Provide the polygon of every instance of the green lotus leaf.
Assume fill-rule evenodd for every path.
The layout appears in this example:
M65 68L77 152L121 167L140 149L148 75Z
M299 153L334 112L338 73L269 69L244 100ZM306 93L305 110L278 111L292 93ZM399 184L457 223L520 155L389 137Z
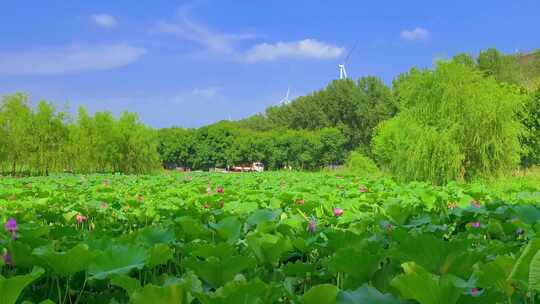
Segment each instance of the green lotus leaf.
M180 225L184 234L191 238L197 238L203 236L209 235L209 231L203 226L201 222L191 217L187 216L182 216L184 217L177 218L176 220Z
M131 303L138 304L158 303L169 304L179 304L184 303L184 287L180 285L156 286L152 284L148 284L133 293L130 298Z
M148 254L146 250L140 247L132 245L113 245L95 258L89 267L89 274L91 275L91 279L97 279L99 280L104 279L113 274L127 274L136 269L142 269L148 259Z
M535 255L540 249L540 238L535 238L530 240L528 244L523 249L521 254L515 264L509 276L509 279L515 281L519 282L524 285L528 284L529 278L529 268L532 260Z
M530 225L534 225L540 221L540 209L539 209L532 205L524 204L519 205L513 206L513 208L516 213L518 218L523 222Z
M218 304L241 303L263 304L268 303L275 303L272 300L272 295L269 288L265 283L258 279L255 279L249 282L241 281L233 281L218 289L215 293L210 295L198 293L195 297L204 304Z
M31 273L26 275L22 275L14 276L10 278L6 278L0 275L0 304L15 304L19 296L25 287L42 276L45 272L44 269L38 267L34 267Z
M255 254L259 261L270 264L276 264L284 253L293 249L290 239L279 234L270 234L258 232L250 233L246 238L247 243L250 248Z
M478 287L487 288L491 288L507 295L507 296L511 296L513 292L514 288L511 283L508 277L512 270L513 266L515 263L515 259L511 257L507 256L497 256L495 260L478 266L478 270L476 273L477 278L477 283Z
M412 262L401 264L405 273L397 276L391 281L391 285L399 290L403 298L408 299L413 299L417 301L421 304L452 304L457 303L463 291L463 288L457 288L455 282L460 279L452 275L448 275L438 276L430 273L420 266Z
M216 231L218 236L223 239L229 242L234 242L240 238L242 224L237 217L232 216L223 219L217 223L211 223L208 225Z
M254 212L247 218L246 222L251 225L257 225L262 222L267 221L271 221L275 220L278 216L280 212L281 211L276 211L265 209L261 209Z
M217 257L221 259L225 259L238 254L235 248L231 244L222 242L215 244L199 244L195 245L191 251L192 255L204 258L213 257Z
M113 274L109 276L111 277L110 283L113 285L120 287L126 291L129 296L130 296L137 290L141 288L141 285L138 279L133 278L126 275L120 274Z
M47 266L51 268L56 273L61 276L67 276L72 275L80 271L86 270L90 263L96 255L96 253L89 251L87 244L79 244L65 252L56 252L49 246L41 247L34 249L33 254L46 262Z
M336 297L338 293L338 289L336 286L329 284L320 284L322 285L317 285L313 287L309 290L303 295L301 300L303 304L336 304Z
M171 259L172 259L174 252L167 244L157 244L149 250L149 258L147 264L150 268L160 265L165 264Z
M300 261L295 262L297 263L289 263L285 264L282 268L283 272L288 276L304 277L309 273L314 273L316 270L316 265L312 263L304 263Z
M447 242L431 234L423 233L425 234L416 235L401 232L400 234L396 233L396 238L400 243L393 246L393 254L399 261L404 262L413 261L417 264L425 268L429 271L435 273L446 273L458 256L465 254L470 246L470 241L464 240L465 241Z
M324 263L330 273L335 274L340 273L344 273L348 275L344 283L344 288L356 288L369 280L378 269L382 258L380 255L371 253L366 250L357 250L353 248L344 248L337 251L329 260Z
M36 261L32 254L32 248L25 243L18 241L9 244L10 250L11 255L13 260L13 264L20 267L30 268L34 266Z
M155 227L146 227L138 231L138 235L140 242L149 246L153 246L157 244L164 243L168 244L175 240L174 233L171 231L162 229Z
M203 280L215 287L218 287L233 279L235 275L253 266L254 262L252 259L242 256L231 256L221 259L214 257L209 257L204 260L202 260L192 257L188 258L183 261L183 265L193 271Z
M536 253L533 257L530 264L529 271L529 289L539 292L540 290L540 250L536 252Z
M377 290L377 289L366 284L364 284L359 288L353 291L340 291L338 292L336 304L362 304L366 303L373 304L400 304L404 302L397 299L393 296L389 294L383 294Z

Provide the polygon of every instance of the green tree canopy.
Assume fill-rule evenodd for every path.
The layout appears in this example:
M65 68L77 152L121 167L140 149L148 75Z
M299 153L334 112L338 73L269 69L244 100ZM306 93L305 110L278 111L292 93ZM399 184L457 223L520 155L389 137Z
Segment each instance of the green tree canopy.
M401 180L425 180L437 183L442 183L459 178L472 179L479 176L490 176L515 167L519 161L520 150L519 137L523 129L517 115L525 98L519 89L498 83L492 78L485 78L477 71L465 65L453 62L440 62L434 70L413 70L400 78L397 88L400 112L397 116L381 124L374 139L374 151L380 163L392 171Z
M508 55L504 55L494 48L491 48L479 53L477 60L477 65L479 69L489 76L493 76L498 81L513 84L521 84L521 76L519 72L519 66L515 56Z

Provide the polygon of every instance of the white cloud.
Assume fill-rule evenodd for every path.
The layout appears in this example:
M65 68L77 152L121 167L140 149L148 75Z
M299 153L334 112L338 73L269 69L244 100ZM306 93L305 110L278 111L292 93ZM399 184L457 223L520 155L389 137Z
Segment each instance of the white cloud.
M255 45L247 51L244 58L246 62L270 61L281 58L302 58L329 59L339 57L344 53L344 48L335 46L313 39L304 39L304 40L288 42L280 42L273 44L264 43Z
M222 87L210 86L211 87L195 88L188 90L186 89L179 92L172 98L169 99L176 104L183 104L206 103L218 103L224 100L224 97L221 91Z
M82 46L69 46L57 48L48 48L38 49L8 53L0 53L0 74L61 74L81 72L107 70L127 65L132 63L139 59L147 50L135 47L125 44L114 44L112 45Z
M185 16L181 16L176 22L160 21L155 27L155 31L162 33L171 34L196 43L201 45L211 51L221 53L230 54L234 52L234 42L240 40L256 38L256 36L252 34L235 34L221 33L210 30L206 26L194 22L190 20Z
M198 97L202 97L206 99L214 98L221 95L218 94L221 88L217 87L208 87L206 88L196 88L191 91L191 94L194 96Z
M415 29L411 30L405 30L401 32L401 38L410 41L416 41L427 40L429 37L429 31L425 29L420 27L416 27Z
M105 28L112 28L116 27L118 23L115 17L107 14L93 14L95 15L91 15L91 18L92 22L98 26Z
M174 21L161 20L152 28L152 32L157 33L173 35L182 39L196 43L212 53L225 54L234 61L251 63L263 61L270 61L282 58L304 58L327 59L339 57L344 53L345 49L340 47L335 46L313 39L309 39L287 42L278 42L274 44L266 43L261 43L253 45L245 51L240 50L238 45L240 41L249 39L260 38L259 35L248 33L227 33L215 31L203 24L193 21L188 12L193 9L193 5L179 7L177 15Z

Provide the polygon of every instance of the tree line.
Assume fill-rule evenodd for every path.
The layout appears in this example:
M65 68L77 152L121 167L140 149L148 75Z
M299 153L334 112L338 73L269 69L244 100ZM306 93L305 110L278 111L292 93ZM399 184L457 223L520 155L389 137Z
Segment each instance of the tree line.
M145 126L134 113L124 112L117 120L110 112L97 112L91 117L82 106L76 117L72 118L65 112L57 111L52 103L41 101L34 107L30 107L27 96L21 93L4 96L0 104L0 172L13 175L24 174L46 175L50 172L74 172L78 173L107 172L144 173L159 167L158 145L156 131Z
M468 54L458 54L450 60L438 62L433 69L413 69L397 76L389 87L376 77L362 77L357 82L349 79L333 81L325 88L308 95L299 97L289 104L271 107L263 114L256 115L237 123L240 127L261 131L279 128L314 131L324 128L336 128L344 136L343 155L355 151L375 161L383 169L401 180L426 180L435 183L444 183L451 180L470 180L480 177L496 176L518 167L529 167L540 163L540 51L524 54L505 55L493 48L479 53L476 58Z
M303 170L312 170L319 169L331 164L342 164L346 156L346 150L344 149L345 139L342 133L336 128L324 128L312 131L306 130L294 130L283 128L261 131L252 130L240 127L237 123L225 121L196 129L170 128L158 130L158 134L160 143L158 149L164 164L167 168L183 167L206 170L213 168L225 168L244 163L262 162L267 169L278 170L287 167Z
M413 69L396 77L390 87L375 76L362 77L356 81L351 79L335 80L324 88L285 104L269 107L265 112L237 121L223 121L199 128L182 128L176 127L154 130L143 125L135 114L126 112L116 119L109 112L98 112L91 117L82 107L75 118L55 110L51 104L43 101L32 108L23 94L4 96L0 109L0 167L3 172L45 174L51 171L147 173L161 166L168 168L182 167L205 170L217 167L224 168L239 164L262 161L269 170L287 167L304 170L317 170L327 166L343 164L353 151L357 160L367 160L371 168L374 162L382 169L401 180L424 180L441 183L457 179L470 180L480 176L496 175L520 166L525 167L540 164L540 52L523 55L505 55L494 49L487 49L476 57L466 54L458 54L450 60L439 62L431 69Z

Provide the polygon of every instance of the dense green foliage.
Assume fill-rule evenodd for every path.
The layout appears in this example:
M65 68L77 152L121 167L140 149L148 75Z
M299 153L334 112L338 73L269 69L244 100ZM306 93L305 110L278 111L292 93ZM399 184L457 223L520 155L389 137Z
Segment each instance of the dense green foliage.
M348 79L334 81L325 88L310 95L298 97L290 103L268 108L264 115L259 114L237 122L222 122L198 129L189 129L173 128L160 130L160 154L164 163L169 167L179 166L197 169L206 169L214 167L225 167L246 162L262 161L268 169L279 169L286 167L303 170L319 169L332 165L343 164L350 151L357 149L371 156L370 144L374 128L382 121L392 117L397 111L391 89L375 77L365 77L356 82Z
M309 173L273 173L256 174L176 174L156 176L92 175L61 175L18 179L0 178L0 254L0 301L7 304L48 300L57 303L291 303L318 304L375 303L463 304L468 303L532 303L539 300L539 251L540 189L512 185L511 190L498 194L479 184L463 185L451 183L444 187L434 187L424 183L397 184L388 178L376 180L352 176L338 177Z
M346 155L343 147L345 140L340 132L334 128L325 128L314 131L300 130L287 130L257 131L241 128L231 122L223 122L213 125L196 129L168 128L159 130L160 143L159 151L164 163L168 167L185 167L199 169L224 168L240 164L260 161L264 163L267 169L281 169L289 165L297 169L308 170L318 169L331 164L342 163Z
M358 151L352 151L349 156L343 168L347 172L364 176L369 175L376 175L380 174L380 170L372 159L366 156Z
M460 53L453 57L453 61L472 67L478 68L484 75L493 77L498 81L513 84L518 84L530 89L534 87L535 80L540 76L540 50L525 54L521 53L506 55L494 48L490 48L479 53L478 57L474 58L468 54Z
M513 84L517 84L521 82L519 70L519 67L516 56L508 56L501 53L493 48L480 52L480 53L477 59L477 64L479 69L484 72L487 76L491 76L495 78L498 82L504 82Z
M400 112L396 117L381 124L374 140L374 151L378 159L400 179L430 181L438 184L458 179L468 180L481 176L492 176L516 167L519 161L521 150L519 139L522 129L518 114L522 109L523 97L516 88L500 85L492 78L485 78L477 71L465 65L456 63L439 63L434 71L427 70L423 71L414 70L402 77L395 88L398 94Z
M31 108L25 95L21 93L3 97L0 106L0 172L15 174L41 174L45 175L51 172L69 171L82 173L93 172L110 172L141 173L148 172L159 167L159 156L157 152L157 139L153 131L142 124L134 113L125 112L117 120L108 112L96 112L93 117L88 115L84 108L80 108L76 120L71 120L65 112L57 112L52 104L41 100L35 108Z
M522 120L525 127L525 133L522 137L522 144L524 148L524 155L522 159L522 165L526 167L536 164L540 164L540 87L537 89L526 102L525 110L523 113Z
M266 116L274 125L295 129L308 129L312 130L324 127L336 127L343 133L347 141L345 146L349 151L357 148L366 149L368 153L373 130L378 123L393 116L397 110L391 91L382 81L374 77L364 77L359 79L357 83L349 79L343 80L335 80L324 89L309 95L300 97L292 103L278 107L271 107L267 109Z

